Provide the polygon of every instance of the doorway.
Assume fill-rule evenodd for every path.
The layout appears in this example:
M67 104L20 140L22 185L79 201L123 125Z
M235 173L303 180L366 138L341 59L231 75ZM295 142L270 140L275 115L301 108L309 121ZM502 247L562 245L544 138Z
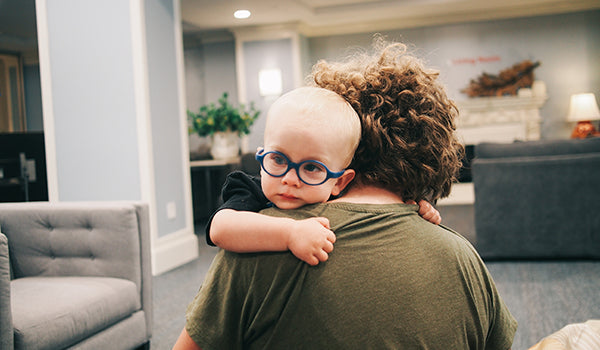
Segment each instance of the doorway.
M0 54L0 132L22 132L26 130L26 124L24 106L23 73L21 61L18 55Z

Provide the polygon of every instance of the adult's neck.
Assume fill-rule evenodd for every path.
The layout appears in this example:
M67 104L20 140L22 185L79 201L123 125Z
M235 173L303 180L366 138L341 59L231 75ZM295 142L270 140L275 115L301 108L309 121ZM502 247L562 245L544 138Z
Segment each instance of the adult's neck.
M367 204L387 204L404 203L401 197L395 193L383 188L369 185L354 185L349 188L343 196L332 201L334 202L362 203Z

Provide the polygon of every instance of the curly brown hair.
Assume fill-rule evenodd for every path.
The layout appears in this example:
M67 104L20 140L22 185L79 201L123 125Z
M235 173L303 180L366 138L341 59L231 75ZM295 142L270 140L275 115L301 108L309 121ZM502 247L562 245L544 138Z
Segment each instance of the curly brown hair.
M432 202L440 198L448 196L461 164L464 147L455 136L455 119L458 114L457 106L447 97L444 86L437 80L440 72L426 68L420 59L408 53L406 45L399 43L387 43L382 38L374 42L375 54L371 55L364 53L353 56L342 62L319 61L313 68L310 78L313 84L336 92L345 98L359 114L361 120L362 136L350 168L356 169L357 174L353 183L384 188L400 195L404 201L425 199Z

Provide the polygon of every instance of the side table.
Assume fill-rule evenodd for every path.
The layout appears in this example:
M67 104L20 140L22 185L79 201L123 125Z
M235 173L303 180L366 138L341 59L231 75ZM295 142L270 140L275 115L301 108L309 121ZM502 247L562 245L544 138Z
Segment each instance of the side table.
M194 221L206 220L214 211L218 207L220 191L227 173L240 168L241 161L240 157L226 159L216 159L198 160L190 161L190 166L192 182L192 194L194 210ZM203 186L198 181L194 181L194 177L198 180L199 176L193 176L200 172L203 177Z

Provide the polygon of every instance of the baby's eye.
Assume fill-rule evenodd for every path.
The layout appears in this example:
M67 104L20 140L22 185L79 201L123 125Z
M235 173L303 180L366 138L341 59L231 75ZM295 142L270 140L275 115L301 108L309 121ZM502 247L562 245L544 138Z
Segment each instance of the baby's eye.
M286 165L287 163L286 159L283 156L274 154L272 157L272 160L278 165Z
M303 165L303 169L308 172L324 172L325 170L323 166L317 163L307 163Z

